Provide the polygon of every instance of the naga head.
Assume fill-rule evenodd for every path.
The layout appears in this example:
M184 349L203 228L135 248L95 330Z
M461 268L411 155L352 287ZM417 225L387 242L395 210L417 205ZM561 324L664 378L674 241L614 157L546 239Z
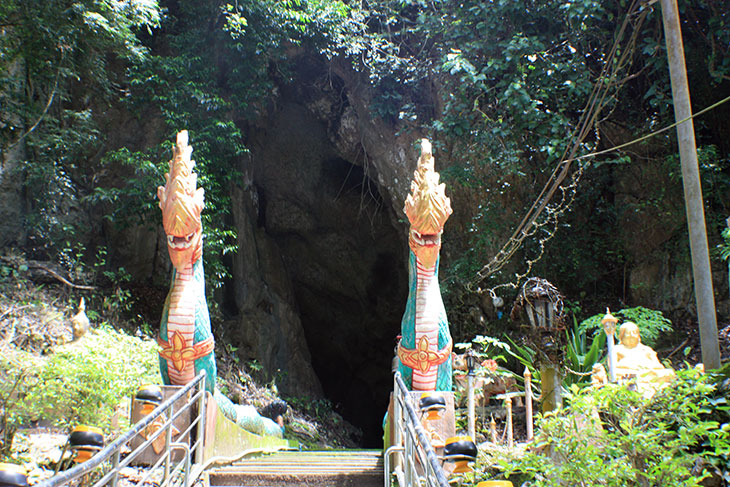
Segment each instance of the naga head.
M166 185L158 187L157 194L162 212L164 230L167 236L168 251L173 264L178 271L182 270L187 263L195 263L202 255L202 235L201 214L204 204L204 190L196 187L197 175L191 171L195 163L191 158L192 148L188 144L188 132L184 130L178 133L172 159L169 163L169 172L165 174Z
M430 142L426 139L421 140L421 153L411 186L411 192L406 199L404 209L410 223L409 246L416 256L427 269L435 265L441 246L441 236L445 222L452 213L450 200L445 194L445 187L443 183L439 184L439 175L434 169L434 159L432 154Z

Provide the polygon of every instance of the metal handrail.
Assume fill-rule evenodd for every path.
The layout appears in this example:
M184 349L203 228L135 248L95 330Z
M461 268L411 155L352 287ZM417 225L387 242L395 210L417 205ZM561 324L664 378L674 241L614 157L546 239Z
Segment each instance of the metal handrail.
M394 408L392 420L395 426L394 431L394 445L387 450L384 455L385 471L385 487L390 487L390 481L391 473L395 473L400 487L415 487L424 485L428 487L449 487L448 481L437 456L413 406L408 399L408 390L398 371L394 375ZM401 466L395 466L391 472L391 465L390 456L396 454Z
M171 397L159 405L149 414L136 423L132 428L97 453L89 460L37 484L37 487L57 487L65 485L94 471L102 470L101 478L88 487L100 487L106 485L117 487L120 471L129 465L161 435L166 435L165 450L140 483L144 484L153 473L163 469L163 478L158 487L174 484L182 472L182 486L187 487L191 463L191 456L194 452L196 463L201 463L203 456L203 440L205 428L205 380L206 374L203 369L191 382L184 386ZM197 415L192 420L190 425L178 434L183 439L187 434L191 439L195 430L195 441L190 444L172 443L172 432L175 419L193 408L197 404ZM164 415L166 419L158 430L153 433L141 444L122 458L122 450L129 448L129 443L154 421ZM175 411L175 403L192 390L196 390L193 395ZM174 463L171 451L181 449L186 453ZM104 463L110 460L111 464L104 474Z

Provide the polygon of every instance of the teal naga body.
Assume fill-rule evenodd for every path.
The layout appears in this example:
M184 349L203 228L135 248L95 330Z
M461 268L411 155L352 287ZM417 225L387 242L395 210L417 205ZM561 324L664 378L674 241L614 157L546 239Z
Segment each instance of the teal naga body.
M163 309L158 340L160 347L160 369L164 384L184 384L190 381L202 370L206 370L206 390L214 395L217 375L214 351L214 343L205 293L203 262L201 257L194 264L190 263L179 270L173 269L172 281Z
M435 391L452 391L452 369L451 358L452 342L445 310L438 285L438 260L434 269L427 269L420 265L415 254L410 251L409 262L409 295L401 325L401 339L399 349L399 370L405 382L412 390ZM405 366L404 361L410 364Z
M283 428L267 417L263 417L251 406L234 404L215 388L217 375L214 351L214 344L205 292L205 280L202 255L202 226L200 217L203 206L203 188L196 188L196 175L192 171L195 162L191 160L192 149L187 143L187 131L181 131L178 136L165 186L157 188L169 253L174 268L171 286L164 305L158 340L160 347L160 370L164 384L183 385L189 382L202 370L206 371L206 389L211 393L223 414L246 430L258 434L283 436Z
M444 223L452 212L449 198L445 196L445 185L439 183L439 175L434 170L434 162L429 141L422 139L421 154L411 187L411 192L406 200L404 210L410 222L409 243L409 296L401 324L401 339L398 346L398 368L406 384L411 390L430 391L452 391L452 372L451 355L453 344L438 281L439 254Z

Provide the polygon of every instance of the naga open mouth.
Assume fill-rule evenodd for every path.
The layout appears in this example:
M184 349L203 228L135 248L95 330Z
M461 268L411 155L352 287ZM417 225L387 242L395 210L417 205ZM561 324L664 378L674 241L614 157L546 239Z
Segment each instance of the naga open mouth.
M435 234L421 234L415 230L411 229L411 237L417 245L426 247L429 246L437 246L441 244L441 233Z
M179 250L183 250L188 248L192 245L193 239L195 232L193 232L188 235L183 237L171 235L167 235L167 242L169 247L173 249Z

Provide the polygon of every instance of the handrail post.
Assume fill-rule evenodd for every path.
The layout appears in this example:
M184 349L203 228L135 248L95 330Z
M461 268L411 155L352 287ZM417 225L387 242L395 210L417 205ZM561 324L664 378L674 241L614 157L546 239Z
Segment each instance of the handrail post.
M409 486L413 485L414 468L413 464L414 450L413 439L411 435L406 435L405 440L405 474L406 484Z
M408 401L408 391L399 373L394 375L394 394L396 401L395 414L402 414L402 420L398 422L399 433L405 435L404 441L405 445L405 484L409 487L421 486L421 479L416 467L416 455L420 461L424 471L426 484L430 487L448 487L448 482L429 439L418 418L414 406Z
M400 453L404 450L402 446L398 445L393 445L386 449L383 455L384 459L384 483L385 487L389 487L391 483L391 476L394 471L393 467L400 458L396 455L395 459L392 464L390 458L393 453Z
M171 448L172 440L172 431L174 427L174 422L172 419L174 415L174 403L171 403L168 409L167 413L167 417L170 418L170 423L165 432L165 443L167 447L165 452L164 471L162 482L163 483L168 479L170 472L170 466L172 459L172 452Z
M112 458L112 464L113 474L111 482L111 487L117 487L119 474L118 469L121 454L121 450L117 449Z
M190 472L190 463L191 453L190 449L188 445L184 443L171 443L168 452L171 454L174 449L180 449L184 451L184 456L183 481L183 487L188 487L189 476Z
M399 389L397 381L398 373L394 374L394 409L394 416L393 420L394 428L394 445L400 445L403 443L402 432L402 412L400 406L401 391Z
M205 389L206 379L205 370L203 370L203 379L199 385L199 392L201 396L199 400L198 411L199 417L198 432L196 442L195 463L202 464L204 457L204 444L207 426L206 421L207 412L206 407L206 387Z
M164 461L165 475L163 480L165 484L171 477L171 468L172 459L170 451L172 445L179 449L181 444L171 442L174 419L174 405L179 401L184 401L184 405L180 406L178 416L186 411L192 411L196 400L192 394L193 390L204 388L205 374L201 372L193 381L182 387L170 397L156 407L152 412L141 419L128 430L105 447L90 459L39 483L35 487L58 487L70 484L80 478L85 477L96 468L102 471L102 477L94 483L91 487L109 486L114 487L119 484L120 470L128 465L151 445L154 438L148 439L122 458L122 449L128 447L129 443L153 423L166 413L170 419L166 422L165 431L158 431L159 435L165 434L167 443L164 455L160 457L154 468L158 468ZM185 465L189 476L192 453L190 448L185 445L186 451ZM181 462L177 462L174 469L177 470ZM203 419L201 432L205 424ZM152 473L151 469L148 474Z

